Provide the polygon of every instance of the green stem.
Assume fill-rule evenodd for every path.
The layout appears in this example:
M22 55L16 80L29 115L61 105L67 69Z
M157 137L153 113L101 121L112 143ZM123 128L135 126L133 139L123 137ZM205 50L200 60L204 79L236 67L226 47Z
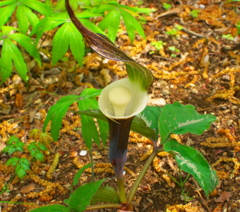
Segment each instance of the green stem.
M94 182L95 181L94 176L94 164L93 159L92 148L89 149L90 155L90 161L92 165L91 169L92 168L91 178L91 182Z
M124 179L123 178L121 179L117 179L117 183L119 194L120 202L122 203L126 203L125 186L124 188Z
M135 194L138 187L146 173L154 158L158 152L159 151L154 150L149 157L140 173L135 182L131 188L128 194L127 199L127 205L130 205Z
M120 208L123 206L121 204L117 203L108 203L110 204L105 204L97 205L87 206L87 208L85 210L87 211L96 209L107 208Z

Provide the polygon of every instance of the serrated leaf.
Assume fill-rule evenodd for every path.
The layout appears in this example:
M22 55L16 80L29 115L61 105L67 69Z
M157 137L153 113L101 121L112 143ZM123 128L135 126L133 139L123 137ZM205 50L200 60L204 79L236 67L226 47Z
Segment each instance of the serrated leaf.
M216 173L211 167L210 165L204 157L200 152L188 146L183 145L174 140L171 140L164 144L164 150L168 152L172 152L181 170L182 170L192 175L196 180L204 191L207 196L214 190L217 185L218 181L218 179Z
M55 34L54 38L53 39L52 57L52 65L55 65L63 56L67 51L69 46L69 40L71 39L69 31L69 27L70 23L66 23L62 25Z
M31 212L69 212L69 209L66 207L62 205L54 204L56 205L52 205L44 206L31 210Z
M103 30L108 30L108 38L112 41L114 42L116 38L119 27L120 21L120 13L118 9L114 9L110 11L99 24L99 27Z
M26 64L23 58L23 56L17 46L14 44L8 39L4 39L4 41L2 53L2 58L4 62L8 67L11 66L11 61L12 59L16 70L24 81L28 80L27 79L27 72L28 72ZM10 77L10 74L9 75Z
M75 190L75 192L70 196L69 201L69 210L75 210L79 212L83 212L86 208L88 205L89 207L92 198L101 185L103 183L104 179L99 181L89 183L82 186Z
M161 111L161 108L156 106L148 106L138 115L136 116L144 120L148 127L149 127L154 130L155 130L156 134L156 139L158 136L158 122Z
M73 181L73 183L72 183L74 186L78 184L80 178L84 170L92 166L92 163L91 163L89 164L88 164L82 167L75 175Z
M79 96L75 95L71 95L63 97L56 103L56 104L52 106L48 112L47 116L44 122L43 128L43 132L45 132L45 130L49 121L53 121L51 123L51 134L54 141L56 141L57 140L59 135L59 131L61 127L62 120L66 113L70 105L74 102L79 100Z
M118 193L114 190L115 189L111 187L107 185L108 186L102 187L100 187L94 195L91 201L91 205L94 205L98 203L99 202L103 202L118 203L120 202Z
M27 16L28 16L29 10L31 13L30 9L29 9L25 6L21 4L17 6L16 14L18 22L18 28L20 29L21 33L26 34L26 33L28 30L29 24Z
M145 34L143 29L140 23L129 13L123 9L120 9L120 11L124 21L124 23L126 27L130 40L133 42L135 37L135 30L144 38L145 38Z
M192 105L182 105L177 102L172 103L174 104L170 104L163 106L161 114L159 120L159 130L162 142L163 143L165 143L171 134L184 134L188 132L194 134L201 135L205 130L209 129L211 123L215 121L216 117L212 115L202 115L196 112L195 107Z
M87 147L90 148L92 147L92 143L93 141L99 145L100 145L99 133L97 129L96 125L93 119L90 117L83 115L81 115L81 120L82 128L81 126L82 136ZM85 99L78 101L78 104L79 110L94 109L98 108L98 106L97 101L93 99L89 99L85 98Z
M17 2L13 2L14 4L6 6L7 7L0 8L0 27L4 25L12 14L16 7ZM4 3L3 1L2 3Z

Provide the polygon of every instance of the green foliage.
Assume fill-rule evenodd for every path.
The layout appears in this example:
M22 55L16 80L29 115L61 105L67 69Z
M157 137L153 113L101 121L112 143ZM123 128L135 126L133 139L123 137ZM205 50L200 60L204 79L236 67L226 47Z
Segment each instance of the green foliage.
M114 189L115 188L113 188L109 186L104 186L106 187L100 187L94 195L91 201L91 205L94 205L100 202L105 202L118 203L120 202L118 194Z
M65 9L65 0L60 0L57 4L53 4L49 1L42 2L38 0L5 0L0 3L0 43L2 40L3 46L1 51L0 64L0 84L10 77L13 69L19 74L24 81L28 80L28 69L24 57L24 50L37 61L40 66L41 62L39 51L36 47L43 35L45 33L52 30L56 31L53 38L52 53L52 65L54 65L63 58L64 54L70 50L75 59L81 66L85 52L85 45L81 34L74 26L71 22ZM109 38L114 42L119 28L121 18L122 18L126 26L127 31L131 40L133 41L135 36L135 31L145 38L145 35L141 25L135 18L140 13L149 13L155 11L147 8L134 8L122 5L121 5L115 1L103 0L93 0L95 1L85 0L80 2L76 0L72 0L71 3L73 6L74 10L78 10L79 4L83 10L77 16L87 28L97 33L100 33L106 35L102 30L107 30ZM104 16L104 18L98 26L90 22L89 19L98 16ZM16 14L18 28L14 28L10 17L14 17Z
M170 30L166 32L167 35L176 36L178 36L178 32L184 28L180 25L176 24L175 24L173 29Z
M31 210L31 212L69 212L69 210L66 206L55 204L53 205L44 206Z
M43 155L42 151L46 151L47 149L45 145L39 142L33 142L29 144L27 148L29 151L31 156L37 160L40 160L42 163L44 160L44 153Z
M177 162L180 169L192 175L199 184L204 191L207 196L214 190L217 185L218 181L217 175L216 173L211 167L207 161L202 154L198 151L188 146L184 145L181 144L174 140L169 140L164 146L164 150L174 155L175 159Z
M43 131L45 131L48 123L51 121L51 135L55 141L58 139L59 131L61 127L61 122L67 111L69 107L73 102L77 102L80 110L85 110L90 108L93 109L97 109L98 107L96 97L100 94L101 90L90 88L85 90L79 95L71 95L63 97L53 106L50 109L44 122ZM81 121L82 127L81 129L82 135L87 145L90 149L92 145L92 141L97 142L95 143L100 144L100 138L105 145L107 136L107 124L100 120L97 121L98 129L93 119L85 115L81 115Z
M164 2L163 4L163 8L166 10L168 10L172 8L172 5Z
M16 42L22 46L40 65L40 56L38 51L34 45L32 44L32 40L27 36L21 33L13 32L19 30L15 28L8 26L2 26L2 33L0 30L0 42L2 39L3 43L1 54L1 59L4 64L4 70L1 66L0 69L0 79L1 79L0 83L4 82L11 75L12 69L13 64L16 70L22 78L22 79L26 81L27 79L27 71L28 73L27 67L20 49L19 49L18 45L15 44Z
M170 46L170 47L167 48L172 51L173 52L175 52L171 54L171 57L176 57L176 54L174 54L179 52L181 51L174 46Z
M72 185L74 186L78 184L80 178L84 170L92 166L91 162L90 164L88 164L84 166L80 169L79 170L75 175L73 181Z
M200 11L198 10L192 10L190 13L190 15L194 18L198 17L198 15Z
M230 34L225 34L227 35L222 35L222 37L228 40L233 41L234 41L234 37Z
M24 149L23 150L24 143L20 141L20 139L14 136L11 136L8 141L7 140L6 147L1 151L8 153L10 155L14 153L15 152L19 151L23 151Z
M30 170L30 163L28 159L24 158L12 157L14 158L10 158L6 163L7 165L11 165L11 166L15 167L15 172L17 176L21 179L26 175L26 171Z
M170 138L170 134L183 134L188 132L191 133L195 134L200 135L206 130L210 127L211 123L215 121L216 117L212 115L202 115L196 112L195 107L191 105L183 105L177 102L174 102L176 103L165 105L162 109L162 111L159 120L159 130L161 137L161 141L164 145Z
M162 41L158 41L156 42L152 42L151 45L152 45L158 50L164 49L163 48L163 46L167 44L166 43Z

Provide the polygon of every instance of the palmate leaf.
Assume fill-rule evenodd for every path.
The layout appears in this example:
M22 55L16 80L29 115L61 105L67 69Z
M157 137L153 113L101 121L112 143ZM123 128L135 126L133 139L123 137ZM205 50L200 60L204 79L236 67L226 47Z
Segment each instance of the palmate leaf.
M174 102L171 106L170 104L164 106L162 109L161 115L159 119L159 130L161 138L162 143L165 143L171 134L183 134L189 132L195 134L200 135L206 130L210 127L211 123L215 121L216 117L212 115L202 115L196 112L195 107L192 105L182 105L178 102Z
M6 5L8 5L2 8L0 8L0 27L4 25L12 14L16 7L16 4L11 4L16 1L3 1L5 2L0 2L0 6Z
M118 61L122 61L133 67L130 69L126 69L132 72L129 76L130 80L139 84L142 89L145 90L150 86L153 80L153 76L151 72L146 68L137 63L120 50L112 43L110 39L109 39L103 35L94 33L85 27L83 25L77 18L74 13L69 3L69 0L66 0L66 7L70 17L72 21L78 30L81 32L85 39L93 50L94 50L99 54L108 59Z
M58 60L60 60L63 56L68 50L69 45L69 41L71 38L69 35L69 23L65 23L59 28L55 35L53 39L52 57L52 65L54 65L56 64Z
M196 180L204 191L207 196L214 190L217 185L218 181L218 179L216 173L211 167L207 161L202 154L198 151L188 146L183 145L174 140L169 140L164 146L164 150L173 154L181 170L182 170L192 175Z
M70 95L63 97L54 105L49 109L47 116L44 122L43 128L43 132L45 132L47 125L51 120L51 134L54 141L57 141L59 134L59 133L61 126L62 120L66 113L70 105L74 102L79 100L79 96L75 95Z
M118 29L119 29L120 19L120 13L118 8L111 10L99 24L99 26L103 31L107 29L108 31L108 38L112 41L114 42L116 38Z
M41 61L39 52L36 47L32 42L32 39L29 37L23 34L19 33L15 33L13 34L9 34L8 37L9 38L15 41L21 45L23 47L24 47L27 52L37 61L40 66L41 62Z
M140 23L129 13L123 9L120 8L120 11L124 21L124 23L126 27L130 40L133 42L135 37L135 30L144 38L145 38L145 34L143 29Z
M12 60L16 70L24 81L28 80L27 79L27 71L28 73L27 67L22 54L18 48L10 39L6 38L5 40L4 38L4 43L2 49L2 59L5 65L6 64L8 68L8 71L12 65ZM9 78L8 77L10 76L11 72L6 75L5 75L4 79L2 76L2 81L3 83L6 79L5 77Z
M6 80L10 75L12 70L10 69L12 68L7 67L7 66L0 57L0 84Z

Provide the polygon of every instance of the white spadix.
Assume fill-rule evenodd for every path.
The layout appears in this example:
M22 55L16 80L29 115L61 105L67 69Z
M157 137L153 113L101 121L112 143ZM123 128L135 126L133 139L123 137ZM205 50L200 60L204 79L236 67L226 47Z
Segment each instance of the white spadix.
M132 96L130 91L126 87L120 86L119 87L115 87L110 91L108 95L109 99L113 106L114 110L115 116L120 117L125 115L126 108L128 104L131 100Z
M123 78L125 79L118 80L106 86L101 93L99 97L99 102L98 100L99 107L102 112L106 117L114 119L126 119L134 116L138 114L146 107L148 100L148 94L146 90L141 89L141 88L138 83L132 82L127 78Z

